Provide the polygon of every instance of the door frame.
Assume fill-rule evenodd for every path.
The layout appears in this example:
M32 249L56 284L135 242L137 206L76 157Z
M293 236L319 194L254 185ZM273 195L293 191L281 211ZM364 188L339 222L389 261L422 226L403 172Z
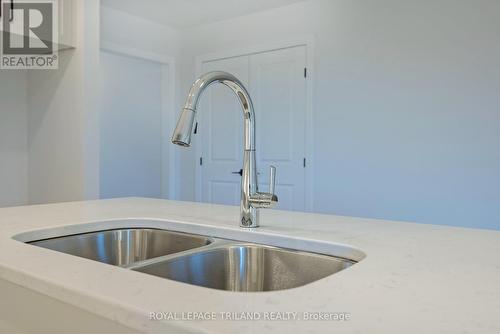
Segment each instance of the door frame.
M307 164L305 168L305 179L304 183L305 191L305 212L314 212L314 194L313 190L314 180L314 149L313 126L314 116L313 112L314 108L314 98L313 100L315 73L314 62L315 39L314 35L304 35L289 39L284 39L267 42L263 44L227 48L229 49L201 55L196 57L196 77L201 76L203 63L213 61L268 52L302 46L306 47L306 62L307 74L306 83L305 148L304 154L306 159ZM197 202L201 202L202 198L202 170L198 159L203 156L200 136L194 136L195 152L196 152L195 163L195 198Z
M175 179L177 167L175 163L176 160L175 153L170 141L170 134L173 133L176 121L175 106L175 79L176 75L175 70L175 58L166 55L142 50L121 45L107 41L101 41L100 50L104 51L141 59L157 63L161 65L161 78L162 82L161 93L161 119L162 117L161 126L161 185L161 196L165 199L174 199L176 195L176 188Z

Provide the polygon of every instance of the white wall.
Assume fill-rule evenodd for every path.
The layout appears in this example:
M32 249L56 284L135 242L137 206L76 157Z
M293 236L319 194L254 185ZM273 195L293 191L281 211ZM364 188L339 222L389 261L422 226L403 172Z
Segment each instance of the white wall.
M95 148L98 142L95 103L94 99L96 58L99 51L99 0L76 1L74 22L77 40L76 49L59 52L59 69L54 71L46 70L30 70L28 76L28 87L27 91L28 111L29 177L29 202L33 204L98 198L98 191L96 167L98 164L98 152Z
M500 229L500 111L500 45L497 41L500 27L500 2L493 0L435 0L415 1L385 0L314 0L282 8L197 27L183 32L183 44L180 92L186 92L195 76L194 56L247 44L261 44L267 41L314 33L316 39L314 79L314 210L318 212L452 225ZM194 200L194 169L196 158L193 149L180 152L179 196L185 200Z
M163 55L177 58L180 54L180 49L181 41L180 32L172 28L137 17L121 11L110 8L105 6L101 6L100 21L101 30L100 37L103 44L110 42L121 46L159 55Z
M81 92L83 88L79 66L80 59L75 51L65 51L60 53L59 60L59 69L51 73L45 70L31 71L29 75L28 101L29 117L29 146L30 162L29 166L30 184L29 198L32 204L84 199L84 158L83 151L84 147L83 138L85 120L82 110L82 99Z
M27 78L25 71L0 70L0 207L26 204L28 197L28 177L27 118L26 95Z

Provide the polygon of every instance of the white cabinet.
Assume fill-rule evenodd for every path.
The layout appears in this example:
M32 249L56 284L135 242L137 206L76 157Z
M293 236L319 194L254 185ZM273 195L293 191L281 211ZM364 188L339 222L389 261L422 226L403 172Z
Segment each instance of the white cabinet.
M6 20L10 21L9 26L10 31L15 32L23 32L23 24L22 26L23 20L20 20L20 14L16 16L16 11L13 11L11 7L15 5L15 1L11 3L11 0L0 0L1 6L0 27L0 31L4 31L4 21Z
M30 0L30 3L34 3L38 2L43 3L48 3L50 2L57 6L57 41L53 36L49 42L53 42L56 50L61 50L76 46L75 29L73 24L75 20L75 0ZM23 3L21 2L16 3L16 0L14 0L14 11L10 9L11 0L1 0L2 6L2 15L0 19L0 31L4 31L4 20L10 20L10 31L14 33L12 40L16 43L22 43L24 32L24 11L20 10L19 5ZM35 20L39 20L36 14L33 14L31 19ZM6 11L5 4L8 4L9 10Z

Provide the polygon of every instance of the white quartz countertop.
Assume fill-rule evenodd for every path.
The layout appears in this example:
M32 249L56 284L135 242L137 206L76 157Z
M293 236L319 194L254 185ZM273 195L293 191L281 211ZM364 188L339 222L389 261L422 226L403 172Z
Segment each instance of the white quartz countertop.
M238 227L239 208L226 206L137 198L129 198L0 209L0 279L12 282L144 333L440 333L500 333L500 232L314 214L261 210L261 229L245 230ZM45 230L54 228L62 235L107 229L116 227L149 227L200 234L318 252L342 251L348 246L358 250L349 255L356 257L366 256L361 262L334 275L302 287L283 291L256 293L236 293L198 287L156 277L32 246L14 239L15 235L34 240L50 237ZM150 321L150 312L174 312L180 315L195 312L256 312L272 314L279 312L341 312L351 314L348 321L265 320L255 321L184 321L178 320Z

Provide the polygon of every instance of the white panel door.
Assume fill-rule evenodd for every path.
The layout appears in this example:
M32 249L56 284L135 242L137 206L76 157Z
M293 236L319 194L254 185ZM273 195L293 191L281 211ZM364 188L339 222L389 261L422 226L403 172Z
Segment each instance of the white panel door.
M100 130L100 186L101 198L108 198L132 196L152 197L161 198L162 162L162 148L161 144L162 132L162 68L160 64L137 58L102 51L101 56L100 89L101 101Z
M305 211L305 172L303 161L305 154L306 86L304 75L306 60L306 47L295 47L274 51L207 62L202 65L203 72L222 70L233 74L243 82L249 91L254 103L256 117L257 165L259 176L259 191L268 191L269 166L274 165L278 168L277 177L277 193L279 197L279 209ZM242 167L243 135L243 123L241 107L233 92L223 85L213 85L207 92L200 102L199 129L201 140L203 163L201 167L201 201L220 204L238 205L240 200L240 187L241 177L238 173Z
M242 169L243 151L243 113L239 102L232 90L222 85L211 85L200 100L199 121L198 132L202 139L201 142L203 163L201 167L201 198L203 202L232 205L239 205L241 188L240 189L241 176L233 173ZM204 73L217 70L226 71L236 76L244 85L248 85L248 77L249 63L248 56L205 62L202 68Z
M306 102L306 80L304 76L304 69L306 65L306 47L293 47L254 55L250 57L250 92L252 96L256 113L257 135L257 166L260 174L259 181L259 190L268 191L269 164L277 167L276 192L279 198L278 209L300 211L305 211L305 170L304 166L305 148Z

